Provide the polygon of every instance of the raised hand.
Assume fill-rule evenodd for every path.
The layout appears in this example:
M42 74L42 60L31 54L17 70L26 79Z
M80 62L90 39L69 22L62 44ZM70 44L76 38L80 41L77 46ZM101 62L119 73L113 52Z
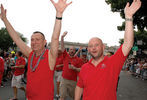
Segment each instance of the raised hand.
M1 7L0 11L1 9L0 17L2 20L6 19L6 11L3 6L2 3L0 9Z
M65 37L66 36L68 32L66 31L65 31L62 36L63 37Z
M65 2L68 0L58 0L58 2L56 3L52 0L51 1L54 6L58 15L58 12L61 16L57 16L59 17L63 17L62 16L63 13L67 6L71 4L73 2L67 3Z
M81 45L79 49L81 51L83 48Z
M133 0L132 4L131 5L128 3L126 4L125 11L125 17L127 18L131 18L135 13L141 6L141 1L139 0Z

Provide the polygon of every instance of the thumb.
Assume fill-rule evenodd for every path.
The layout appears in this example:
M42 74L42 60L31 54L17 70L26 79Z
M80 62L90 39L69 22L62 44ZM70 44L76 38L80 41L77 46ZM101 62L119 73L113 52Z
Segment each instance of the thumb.
M130 4L129 3L128 1L125 7L126 8L128 8Z

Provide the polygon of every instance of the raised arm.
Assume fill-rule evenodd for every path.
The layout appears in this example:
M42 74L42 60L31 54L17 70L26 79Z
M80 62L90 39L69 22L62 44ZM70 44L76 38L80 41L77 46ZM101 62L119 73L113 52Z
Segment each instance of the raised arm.
M81 45L80 47L76 53L75 53L74 57L78 55L81 51L83 48Z
M25 44L25 41L24 43L18 34L14 29L8 20L6 16L6 11L1 3L1 12L0 17L4 23L8 32L10 36L16 44L20 49L23 54L28 57L30 52L33 50Z
M67 3L65 2L68 0L58 0L58 2L56 3L52 0L51 1L54 6L56 10L56 16L54 28L51 40L51 48L49 54L49 59L50 69L53 70L56 62L56 60L58 53L59 42L59 38L61 27L62 17L63 13L67 6L71 4L73 2Z
M68 32L66 30L61 37L61 50L63 53L65 49L64 44L64 37L66 36Z
M133 16L137 10L141 7L141 1L139 0L133 0L133 2L130 6L128 2L125 8L125 20L126 20L125 24L125 28L124 41L122 49L124 56L128 55L128 54L130 51L133 45L134 41L134 37L133 22Z

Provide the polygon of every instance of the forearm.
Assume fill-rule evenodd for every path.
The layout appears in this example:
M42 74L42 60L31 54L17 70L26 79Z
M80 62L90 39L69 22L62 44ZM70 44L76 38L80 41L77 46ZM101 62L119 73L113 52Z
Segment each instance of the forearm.
M74 69L78 72L80 72L81 68L76 68Z
M79 49L75 54L74 56L77 56L80 52L82 50Z
M123 48L122 46L123 51L122 49L124 56L128 55L128 54L132 47L134 42L134 34L133 25L133 21L132 16L126 16L125 27L124 41Z
M133 20L132 16L126 16L125 27L124 41L124 44L128 46L128 47L132 47L134 42L134 35L133 24ZM129 21L129 19L130 19L130 20Z
M81 88L77 86L76 85L75 92L75 99L73 100L81 100L81 97L83 92L83 88Z
M63 64L59 64L61 65L56 65L57 69L59 67L63 67Z
M55 23L53 33L51 40L51 51L56 57L57 55L59 43L59 37L61 29L61 20L55 19Z
M24 68L25 68L25 65L18 65L20 66L15 66L15 68L21 68L19 69Z
M78 68L72 65L71 64L71 68L76 71L79 72L80 72L80 69L82 68Z

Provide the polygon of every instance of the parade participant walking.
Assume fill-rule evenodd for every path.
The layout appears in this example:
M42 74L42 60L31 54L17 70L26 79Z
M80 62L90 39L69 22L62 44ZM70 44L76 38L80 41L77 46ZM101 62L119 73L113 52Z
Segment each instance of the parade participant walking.
M25 64L26 64L25 60L22 56L22 54L19 50L16 54L17 58L15 66L14 66L10 68L14 69L14 72L12 80L12 85L14 94L14 98L10 99L11 100L17 100L17 89L20 89L24 91L25 93L25 89L22 83L22 79L24 74L25 69L23 68L25 68Z
M125 21L126 19L125 27L124 42L113 56L109 57L103 55L104 51L104 45L101 39L95 37L89 40L88 47L88 52L91 54L92 58L89 62L83 65L79 75L79 79L76 87L75 94L75 100L80 100L82 94L83 92L83 100L116 100L116 89L118 77L122 68L123 65L133 45L134 41L133 22L133 16L138 9L140 8L141 4L140 0L134 0L132 4L130 6L128 2L125 8Z
M64 11L67 6L71 4L71 2L67 3L66 1L68 0L58 0L58 2L56 3L52 0L51 1L54 6L56 10L56 16L54 28L53 33L51 39L51 48L52 49L48 50L45 48L46 42L45 37L43 34L43 33L37 31L33 33L33 34L31 37L31 48L26 45L14 29L8 20L6 16L6 11L2 5L1 6L1 12L0 17L4 23L7 29L9 34L13 40L20 49L25 56L28 57L28 63L27 82L26 91L28 100L53 100L54 93L53 76L54 72L54 68L56 61L56 60L58 53L59 37L61 28L62 16Z
M77 75L80 70L83 63L81 59L79 57L75 56L75 51L76 53L75 47L71 46L69 49L69 52L67 53L64 46L64 37L66 36L67 32L64 32L62 36L61 37L61 49L63 53L63 64L64 64L63 68L62 77L63 77L61 82L60 89L60 100L64 100L67 96L71 96L69 97L74 98L74 93L77 81Z

